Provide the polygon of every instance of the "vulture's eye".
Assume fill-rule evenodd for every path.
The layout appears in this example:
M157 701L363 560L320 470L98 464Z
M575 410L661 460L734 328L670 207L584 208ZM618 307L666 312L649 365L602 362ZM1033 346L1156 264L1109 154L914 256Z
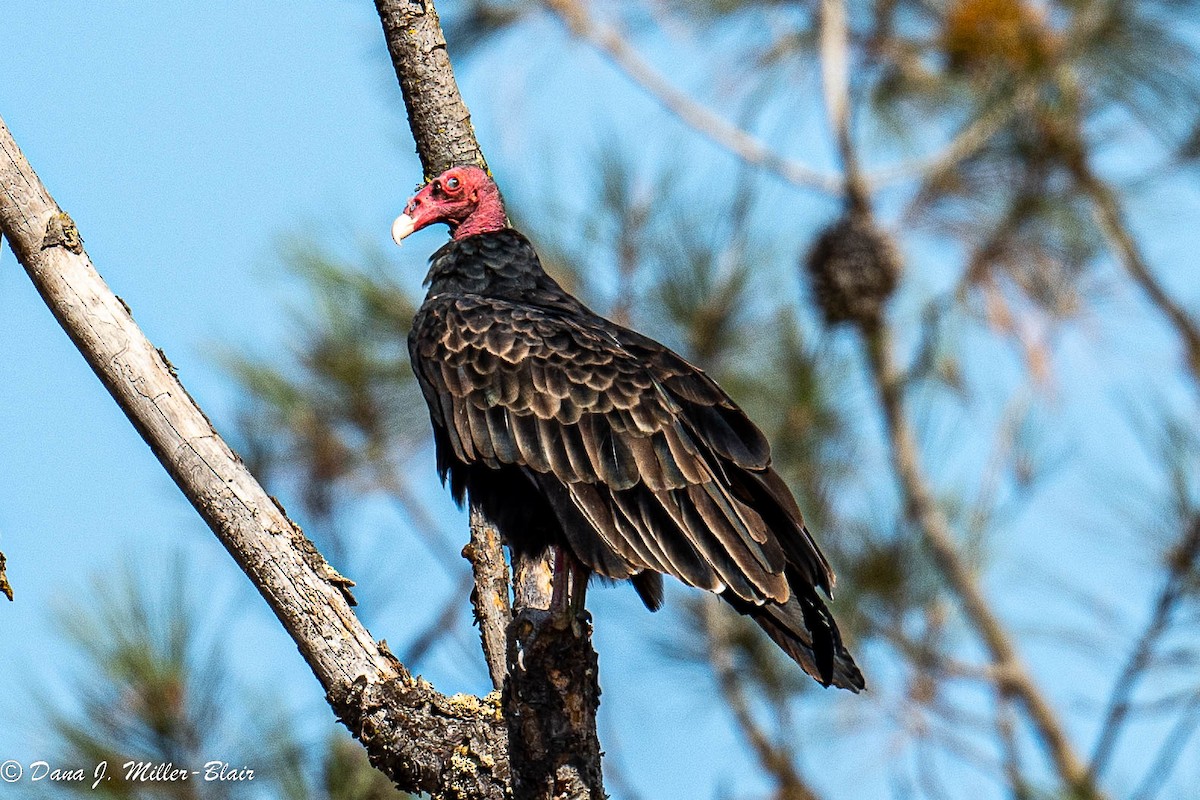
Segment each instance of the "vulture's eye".
M456 177L449 177L445 183L445 188L450 191L453 191L458 189L460 185L460 180Z

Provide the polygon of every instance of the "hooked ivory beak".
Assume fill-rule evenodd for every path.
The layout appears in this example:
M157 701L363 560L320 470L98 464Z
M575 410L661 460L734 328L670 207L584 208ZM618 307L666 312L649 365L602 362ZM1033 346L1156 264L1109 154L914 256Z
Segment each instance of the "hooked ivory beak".
M394 222L391 231L392 237L397 245L401 244L402 240L414 232L416 225L416 220L407 214L401 214Z

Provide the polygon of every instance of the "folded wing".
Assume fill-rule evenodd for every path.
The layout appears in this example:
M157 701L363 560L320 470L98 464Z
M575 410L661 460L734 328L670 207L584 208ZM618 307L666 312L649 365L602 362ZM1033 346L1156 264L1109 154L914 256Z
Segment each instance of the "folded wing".
M770 466L769 445L759 430L709 377L661 344L596 317L587 318L480 296L459 296L426 303L409 339L413 363L440 437L456 462L499 470L518 468L546 499L577 559L600 574L613 579L630 578L651 608L662 602L659 574L673 575L684 583L718 593L761 625L805 670L821 681L858 689L863 682L815 588L831 591L833 574L805 527L791 492Z

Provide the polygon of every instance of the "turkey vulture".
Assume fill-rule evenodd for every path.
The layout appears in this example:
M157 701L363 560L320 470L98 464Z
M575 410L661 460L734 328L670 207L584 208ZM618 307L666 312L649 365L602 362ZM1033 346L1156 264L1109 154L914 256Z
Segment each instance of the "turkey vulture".
M487 173L473 165L451 168L419 190L392 227L395 242L432 223L447 223L453 240L432 254L426 282L430 291L414 319L409 338L410 359L432 417L439 473L461 505L465 494L498 529L514 553L536 554L549 545L562 546L587 569L612 580L629 579L647 607L655 611L663 602L662 574L717 594L756 623L815 680L858 692L865 684L816 588L829 595L835 576L806 527L790 490L772 468L769 445L762 433L710 377L662 344L595 314L545 273L529 240L508 225L499 190Z

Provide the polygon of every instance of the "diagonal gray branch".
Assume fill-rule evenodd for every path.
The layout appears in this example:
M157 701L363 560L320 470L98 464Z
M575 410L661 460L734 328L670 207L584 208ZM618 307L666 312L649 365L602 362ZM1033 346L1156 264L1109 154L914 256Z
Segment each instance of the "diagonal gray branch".
M507 790L507 735L493 708L482 702L465 703L439 694L426 682L413 679L382 643L376 643L352 611L351 582L339 575L246 469L181 384L165 355L151 344L133 320L126 305L106 286L87 255L75 225L48 194L0 119L0 229L51 311L173 479L269 604L326 691L330 705L350 730L363 741L373 762L402 787L439 796L469 785L472 797L503 799Z

